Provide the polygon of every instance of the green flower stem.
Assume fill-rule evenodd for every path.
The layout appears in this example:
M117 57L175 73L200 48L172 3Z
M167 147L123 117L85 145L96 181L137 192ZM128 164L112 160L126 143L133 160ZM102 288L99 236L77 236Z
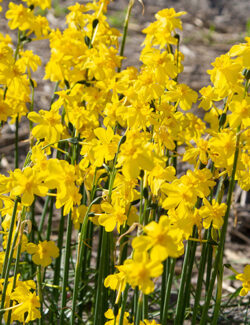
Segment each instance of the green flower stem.
M143 177L142 175L140 182L140 199L139 214L139 222L142 226L143 224L143 199L144 201L143 196ZM138 229L139 231L139 228Z
M189 265L192 243L189 241L188 240L184 258L184 262L183 262L181 278L180 286L179 290L178 295L176 310L175 322L174 323L175 325L179 325L183 322L181 322L183 313L185 313L184 298L185 283L189 280L191 280L187 278L188 263Z
M66 305L67 295L68 278L69 274L70 252L72 250L70 249L71 239L72 229L71 210L68 215L67 224L66 241L65 250L65 254L63 264L63 274L62 293L61 307L60 316L60 324L64 324L64 313Z
M36 226L37 226L35 222L35 206L36 196L30 208L30 219L32 227L31 231L29 235L29 241L33 243L34 243L35 239L35 230L37 230Z
M80 281L81 268L83 264L83 260L86 237L87 237L88 223L88 215L93 204L100 200L99 196L93 200L89 206L86 212L84 217L83 222L79 236L76 265L75 270L75 275L74 286L72 303L71 324L75 324L74 320L75 318L76 305L77 301L79 287Z
M209 284L211 274L213 254L213 248L212 246L207 244L208 243L204 243L202 247L201 257L199 265L197 284L195 294L195 300L193 308L192 325L196 324L197 315L200 307L200 302L202 286L204 274L206 266L207 266L206 273L206 291L207 291ZM224 188L223 186L225 178L221 177L216 191L215 198L220 204L223 194ZM205 231L204 236L205 240L211 240L211 225L209 229ZM209 199L210 203L212 202L213 196L213 192L212 190ZM212 166L212 172L214 169L214 163Z
M164 305L164 301L166 289L167 275L168 274L167 269L167 264L169 260L170 259L168 259L163 262L163 272L161 286L161 298L160 303L161 301L160 312L161 317L160 315L161 319L162 317Z
M137 307L136 314L135 325L139 325L141 320L142 320L143 304L142 292L141 291L139 297L138 301L138 305Z
M128 6L124 22L123 30L123 34L122 39L120 51L120 56L123 56L124 54L125 45L127 36L127 32L128 28L129 20L131 13L132 8L134 4L134 0L130 0ZM122 71L121 70L122 62L121 60L121 64L119 68L118 67L118 72Z
M139 296L139 292L138 285L134 290L133 298L132 313L133 316L136 317L138 304Z
M35 208L36 196L31 206L30 211L31 229L31 231L29 235L29 242L34 243L35 243L35 229L37 232L37 225L35 219ZM30 274L31 272L31 277L33 277L36 271L36 267L34 263L31 263Z
M220 309L222 293L222 289L223 273L223 265L222 268L219 269L217 275L217 292L215 305L214 309L214 313L212 323L211 325L216 325L218 324L218 320Z
M38 290L38 294L40 302L40 309L41 317L38 321L38 324L41 325L43 324L43 302L42 285L42 272L40 264L38 267L37 265L37 280Z
M148 319L148 297L147 295L143 295L143 307L142 314L143 312L142 316L142 320L144 319Z
M47 231L46 236L46 240L49 241L50 239L52 224L53 213L54 205L54 197L51 197L50 204L49 214L48 219Z
M5 256L2 271L1 278L5 278L7 266L9 260L9 256L11 244L14 227L16 215L18 204L18 199L16 199L14 203L14 205L11 219L9 231L8 235L7 244L5 252Z
M197 314L199 309L199 304L201 295L202 285L205 267L206 265L207 253L208 249L208 245L206 242L202 247L201 257L199 267L197 284L195 294L195 300L193 308L192 325L195 325L196 323ZM208 236L208 230L206 230L204 236L205 240Z
M31 86L31 101L29 109L29 112L33 112L34 108L34 83L32 79L30 77L29 81ZM30 136L33 128L33 123L30 119L29 121L29 126L30 132ZM32 148L34 144L34 138L32 137L30 137L30 148Z
M122 299L121 308L119 320L119 325L123 325L124 316L126 305L128 293L129 286L127 283L124 291L122 294Z
M14 270L13 281L12 289L11 291L13 292L16 286L17 274L18 276L19 261L21 253L22 242L22 238L24 227L25 224L23 223L22 222L19 236L19 240L17 250L17 254L15 262L15 266ZM10 325L11 320L11 316L12 310L10 310L8 314L7 322L6 325ZM13 304L13 300L11 300L10 305L11 308Z
M209 245L207 248L207 260L206 277L205 288L207 292L208 290L212 271L213 255L213 246ZM222 201L224 190L224 186L225 176L222 176L220 179L217 190L215 196L215 200L219 203L223 202ZM210 226L210 229L208 233L207 234L207 239L209 242L212 238L211 232L212 230L212 226ZM211 197L210 203L212 202L212 198Z
M121 265L122 265L125 260L126 260L128 252L128 241L126 236L125 236L121 238L119 248L119 255L118 264ZM128 230L128 226L126 225L124 225L121 229L121 236Z
M151 201L151 199L147 197L146 199L145 197L144 204L143 215L143 219L144 225L147 225L149 221L149 217L150 209L149 211L148 207ZM147 194L148 192L148 188L146 188Z
M19 119L18 114L15 120L15 151L14 155L15 163L15 168L18 168L19 164L19 145L18 147L19 139Z
M50 108L51 109L52 104L53 104L57 97L56 91L57 92L59 87L60 81L57 81L55 85L55 86L52 98L51 97Z
M61 208L61 215L58 232L58 236L57 247L58 247L60 252L61 252L63 244L64 225L64 222L65 218L63 214L63 208ZM59 285L59 279L58 275L60 272L60 268L61 260L60 262L61 257L61 253L57 259L56 260L55 267L54 280L53 282L55 285ZM58 291L56 288L56 292L58 293Z
M175 324L182 324L184 319L185 313L185 309L189 303L190 293L190 288L191 282L192 272L195 256L196 251L197 243L196 241L188 241L186 250L182 269L181 280L178 296L177 302L176 313ZM198 234L196 226L194 226L193 229L192 237L197 239ZM196 208L197 207L201 204L199 199L196 204Z
M44 204L43 211L41 217L40 223L38 228L38 232L39 240L43 240L43 236L41 235L42 233L45 220L46 215L48 210L49 204L52 198L50 197L52 196L47 196Z
M93 223L88 220L87 229L87 234L86 239L89 239L88 244L91 248L91 249L86 245L84 245L83 250L83 261L81 266L81 283L84 284L88 283L88 274L85 270L89 270L90 266L92 252L92 248L93 228ZM82 288L79 295L79 298L78 298L80 302L83 302L84 298L86 294L86 289ZM84 305L85 304L81 303L78 308L78 315L82 320L82 315L84 311ZM79 323L80 325L80 320Z
M207 257L206 274L206 278L205 287L207 293L209 287L211 276L213 264L213 248L210 244L207 248ZM208 240L211 240L211 228L210 231L208 234Z
M191 242L191 251L188 266L186 279L187 279L185 286L184 295L184 300L182 316L182 323L184 320L185 312L185 308L189 307L190 303L190 291L192 274L193 266L194 263L196 250L197 246L197 242ZM197 237L197 230L195 226L194 228L195 237Z
M104 300L104 291L103 284L105 276L105 271L107 256L107 244L108 236L107 232L103 229L102 242L100 260L100 262L98 270L98 276L97 287L94 311L94 325L104 324L104 312L106 309L107 301Z
M61 215L58 232L58 236L57 247L58 247L60 252L62 252L63 243L64 227L64 222L65 218L63 214L63 208L61 208ZM58 286L60 281L59 273L60 275L61 256L63 254L59 254L59 255L55 262L55 266L53 284L56 286ZM53 294L55 301L58 301L59 297L59 292L58 288L54 287L53 292ZM51 316L52 316L53 319L53 313Z
M207 320L207 315L213 291L215 280L222 261L223 254L226 235L227 231L228 221L231 205L232 194L234 189L235 181L235 177L236 171L239 152L240 130L240 125L237 130L236 139L236 147L235 151L234 158L232 173L230 180L228 193L227 200L227 208L226 213L224 219L224 223L222 227L221 235L216 257L215 259L213 272L212 275L209 286L205 303L203 309L200 325L205 325Z
M161 324L167 324L167 319L169 303L170 300L171 290L173 279L175 267L176 261L176 259L172 258L171 259L169 272L168 279L166 289L164 304L162 317L161 322Z
M18 30L18 37L17 44L14 55L14 60L16 61L18 57L20 47L21 43L21 32L22 31Z
M11 264L13 257L14 252L16 244L20 230L21 225L21 221L19 221L17 226L9 253L8 260L5 271L4 282L1 298L1 304L0 309L3 310L4 308L4 306L6 295L8 285L9 271L10 273ZM3 314L1 311L0 316L0 324L2 324L2 318ZM2 277L3 279L3 276Z

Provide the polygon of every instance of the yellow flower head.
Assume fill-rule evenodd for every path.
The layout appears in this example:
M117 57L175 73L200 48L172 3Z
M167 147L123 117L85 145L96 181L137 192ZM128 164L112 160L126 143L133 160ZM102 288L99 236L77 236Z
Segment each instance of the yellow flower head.
M120 314L121 312L121 307L118 312L118 316L117 314L116 319L115 321L115 316L112 309L108 309L104 314L108 321L106 321L104 325L119 325ZM128 312L125 312L122 324L125 325L133 325L130 323L129 322L127 318L128 318L129 314Z
M242 285L243 287L240 292L240 296L246 296L250 290L250 265L246 265L248 266L245 266L244 271L243 273L236 275L236 279L242 281Z
M227 206L225 203L220 204L213 199L211 205L208 200L204 198L203 200L204 204L205 205L200 208L200 213L203 219L203 225L205 229L208 229L212 223L213 228L218 229L222 227L224 221L223 218L226 212Z
M52 257L56 259L59 255L59 250L58 248L53 241L49 241L45 240L45 241L39 243L38 245L31 243L28 244L26 249L29 254L32 254L32 259L35 264L40 265L44 267L46 267L51 264L52 260Z
M29 7L33 5L35 7L39 6L40 8L44 10L48 8L51 8L51 0L23 0L21 1L26 2Z
M159 260L150 260L148 253L144 251L143 253L135 251L133 257L133 259L129 259L125 261L123 265L117 267L119 271L122 271L126 273L128 282L134 289L137 285L141 291L145 294L149 294L154 291L154 284L152 279L161 275L163 270L163 266Z

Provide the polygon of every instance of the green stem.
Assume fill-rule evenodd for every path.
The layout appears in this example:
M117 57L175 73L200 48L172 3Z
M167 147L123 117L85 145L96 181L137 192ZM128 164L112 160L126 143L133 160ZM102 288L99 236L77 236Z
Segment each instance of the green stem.
M179 325L181 324L181 320L183 317L184 312L185 314L184 297L184 291L186 282L189 280L187 277L188 263L189 265L190 260L189 260L191 252L191 248L192 244L190 241L188 241L183 263L182 270L180 286L179 290L178 295L176 310L176 314L174 323L175 325Z
M134 291L133 300L133 306L132 315L135 315L136 317L138 304L139 298L139 291L138 286L137 286Z
M220 309L222 293L222 289L223 271L223 266L222 268L218 270L217 279L217 292L215 305L213 318L212 323L211 325L216 325L218 324L218 320Z
M21 224L21 227L19 237L20 235L19 239L17 251L17 254L15 264L13 279L13 283L11 292L13 292L16 286L17 276L18 275L19 261L21 253L22 241L22 237L24 228L24 224ZM8 316L6 325L9 325L11 321L11 316L12 310L10 310L8 314ZM11 308L13 304L13 300L11 300L10 305Z
M175 267L176 261L177 260L173 258L172 257L171 262L169 273L166 290L165 298L164 302L163 313L162 317L161 324L167 324L167 319L169 303L170 300L171 290L173 279Z
M209 287L212 270L213 256L213 246L209 245L207 247L207 259L206 278L205 287L207 293ZM219 203L223 202L222 201L223 196L224 192L224 186L225 176L222 176L220 179L216 192L215 196L215 200ZM210 228L207 234L207 239L209 242L212 238L211 231L212 233L212 226L210 226ZM212 201L212 194L210 197L210 204Z
M127 300L129 286L127 283L124 291L122 295L122 299L121 308L119 320L119 325L123 325L124 324L123 319L124 321L124 316Z
M215 280L220 266L222 262L222 258L223 254L226 235L227 231L228 221L231 205L232 194L234 189L235 181L235 177L236 171L239 152L240 130L240 125L237 130L236 139L236 147L235 151L234 158L232 173L230 181L229 186L227 201L227 208L226 213L224 219L224 223L222 228L220 241L214 265L214 267L207 294L207 296L203 309L200 325L206 325L207 315L213 291Z
M53 283L55 286L53 290L53 296L56 302L59 298L59 289L56 287L59 285L60 281L60 276L61 256L63 254L59 254L58 258L56 259L55 266ZM62 252L63 243L64 229L64 224L65 218L63 214L63 208L61 208L61 215L58 232L58 236L57 247L58 247L60 252ZM51 317L50 319L52 324L53 322L53 313L51 313Z
M127 32L128 28L129 20L131 13L132 8L134 4L134 0L130 0L127 10L124 23L123 29L123 33L121 46L120 51L120 56L123 56L124 54L125 45L127 36ZM119 68L118 67L118 72L122 71L121 70L122 62L121 60L121 64Z
M21 225L21 221L19 221L15 233L12 243L9 256L8 255L8 260L5 271L4 281L1 298L1 304L0 309L3 310L4 308L4 306L6 295L8 284L9 273L10 271L12 261L15 248ZM0 316L0 324L2 324L2 318L3 314L1 311Z
M41 214L41 218L38 230L39 240L41 239L41 241L43 236L41 234L43 230L43 226L45 221L46 214L48 209L49 203L51 199L51 196L47 196L45 202L43 209L42 216Z
M57 96L56 93L59 87L60 81L57 81L55 85L55 86L52 98L51 97L50 107L50 109L52 105L56 99Z
M207 261L206 274L206 278L205 287L207 293L209 286L211 277L213 262L213 247L210 245L208 245L207 250ZM208 234L208 241L211 240L211 228Z
M29 109L30 112L33 112L34 108L34 83L32 79L30 77L29 82L30 80L31 90L31 101ZM29 121L29 125L30 133L31 136L31 132L33 128L33 123L30 119ZM32 137L30 137L30 148L32 148L34 144L34 138Z
M61 208L61 215L58 232L58 236L57 247L58 247L60 252L62 251L63 244L64 226L64 222L65 218L63 214L63 208ZM61 253L57 259L56 259L54 275L54 279L53 284L55 285L59 285L59 281L60 277L59 278L60 271L61 257ZM54 292L56 300L58 300L59 292L58 294L58 289L55 289Z
M195 295L195 300L193 308L192 325L196 324L197 315L200 307L200 302L201 294L203 279L204 274L206 265L207 265L206 272L206 280L205 285L206 291L208 290L211 274L212 266L213 252L213 248L212 246L205 243L202 248L201 257L199 266L198 277ZM221 177L216 192L215 197L216 201L220 203L223 195L224 188L223 186L225 178ZM205 231L204 237L207 241L211 240L211 225L209 229ZM213 191L211 191L211 194L209 200L211 204L213 196ZM213 165L212 170L214 167Z
M107 257L107 232L103 229L102 243L100 261L100 263L98 271L98 275L97 288L95 305L94 314L94 325L104 324L104 310L106 310L107 301L104 301L104 291L103 284L105 276L105 269Z
M48 219L47 231L46 236L46 240L49 241L50 239L52 224L53 213L54 205L54 197L51 197L50 204L49 214Z
M143 314L142 315L142 319L148 319L148 297L147 295L143 295L143 311L142 309Z
M71 210L68 216L67 224L66 241L65 254L63 264L63 275L62 294L61 306L60 317L60 324L63 325L64 323L64 312L66 305L67 293L68 279L69 271L70 255L70 251L71 237L72 229Z
M37 280L38 290L38 294L40 302L40 309L41 317L38 321L38 324L41 325L43 324L43 302L42 285L42 277L41 266L39 266L41 265L37 266Z
M18 204L18 199L16 199L14 203L14 205L11 219L9 231L8 236L7 244L5 252L5 256L2 271L1 278L5 278L7 265L9 260L9 255L11 244L14 227L16 215Z
M140 185L140 200L139 215L139 222L142 226L143 224L143 199L144 201L143 194L143 176L141 176Z
M19 162L19 149L18 145L19 139L19 121L18 114L15 121L15 155L14 153L15 161L15 168L18 168Z
M199 267L197 285L195 295L195 300L193 308L192 325L195 325L198 311L200 305L199 304L201 295L202 285L204 273L206 262L207 257L208 245L206 242L202 247L201 257ZM206 239L208 236L208 232L206 229L204 237Z
M72 303L71 324L73 325L76 323L74 322L75 316L76 306L78 294L79 285L80 279L81 269L83 262L84 250L87 233L88 227L87 228L88 222L88 215L93 204L100 200L99 196L98 198L94 199L89 206L85 214L83 222L81 229L81 233L79 235L78 247L77 254L77 258L75 270L75 277L73 295Z
M168 274L167 271L167 264L169 260L168 259L163 262L163 271L161 287L161 301L160 312L160 316L162 319L164 305L164 301L166 289L167 275Z
M189 261L188 266L186 279L187 279L185 286L184 295L184 302L183 306L184 312L182 313L182 317L181 321L183 322L184 320L185 312L185 308L189 307L190 303L190 291L192 274L193 266L194 263L196 250L197 246L197 242L191 242L191 249ZM196 227L194 227L193 235L197 238L197 231Z
M136 314L135 325L139 325L141 320L142 320L142 314L143 304L142 293L141 291L139 297L138 301L138 305L137 307Z

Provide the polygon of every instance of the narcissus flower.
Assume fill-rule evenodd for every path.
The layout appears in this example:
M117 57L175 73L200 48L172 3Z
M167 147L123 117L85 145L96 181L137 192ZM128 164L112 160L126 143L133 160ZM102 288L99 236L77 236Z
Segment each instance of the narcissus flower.
M106 162L113 159L117 150L119 140L120 136L119 135L115 135L111 127L109 125L106 131L105 129L100 127L95 129L94 132L99 141L97 143L93 150L94 150L94 156L96 160L96 166L101 166L105 160L105 162Z
M17 320L23 323L28 323L33 320L41 318L40 310L39 309L40 305L40 301L38 295L37 297L36 292L32 292L25 286L20 286L20 285L16 287L14 291L11 295L11 299L17 301L18 303L12 312L13 313L12 317Z
M127 217L125 213L125 208L118 206L120 205L116 205L112 206L109 202L105 202L101 204L101 206L102 210L106 213L100 215L98 219L99 224L103 226L104 226L106 231L109 232L113 231L117 225L117 229L119 233L120 231L120 227L124 224L127 219Z
M206 87L204 87L199 91L202 96L200 99L201 101L198 107L202 107L205 111L209 110L212 106L213 105L213 101L217 101L220 99L214 88L210 85Z
M53 241L49 241L45 240L45 241L39 243L38 245L31 243L28 244L26 249L28 253L33 255L32 257L32 261L36 264L45 267L51 264L52 260L52 257L56 259L59 255L59 250L58 248Z
M236 56L242 59L242 63L245 68L250 69L250 37L245 37L246 43L242 43L235 45L230 49L229 54L230 56L234 57Z
M58 109L54 106L53 105L51 111L40 110L39 113L34 112L30 112L28 115L28 119L33 122L38 124L32 129L32 133L35 138L40 139L46 138L44 139L49 143L53 143L57 142L60 138L62 134L63 130L63 126L61 123L61 116L59 113Z
M232 128L237 128L242 122L245 128L250 127L250 96L246 96L245 98L242 98L242 96L235 96L235 97L231 102L229 106L229 110L233 113L228 116L229 120L229 123Z
M141 324L150 325L159 325L159 323L158 323L154 320L150 320L152 321L144 319L144 324L142 321Z
M4 314L5 323L7 323L8 315L9 313L8 309L11 302L13 307L11 317L11 323L18 321L24 324L24 322L29 322L42 317L39 310L40 304L39 298L36 294L35 289L36 291L36 285L33 280L23 281L19 280L21 274L17 274L14 292L13 289L13 285L14 277L9 277L8 281L4 306L7 309ZM3 290L4 279L0 279L0 294Z
M17 65L24 68L24 72L27 68L28 75L30 76L31 74L31 70L34 71L36 71L38 66L40 66L42 62L39 56L34 54L31 50L28 50L24 51L20 51L20 53L19 53L21 57L17 62Z
M48 187L44 185L42 175L38 175L40 174L32 168L31 167L27 167L22 172L20 169L16 169L13 174L14 182L13 187L11 191L11 195L20 196L21 196L22 204L26 206L30 206L33 202L34 198L34 195L42 196L46 195L48 191Z
M105 313L104 316L109 320L107 321L106 321L104 325L118 325L120 317L121 309L120 307L118 314L115 319L115 316L112 309L108 309ZM129 317L129 313L127 312L125 312L124 315L122 325L133 325L130 323L129 322L127 318Z
M240 296L246 296L247 294L250 290L250 265L246 265L248 266L245 266L244 271L243 273L236 275L236 279L242 281L242 286L243 286L240 292Z
M205 229L208 229L212 223L213 228L218 229L222 228L223 222L224 222L223 217L225 214L227 207L228 206L224 203L220 204L213 199L211 205L209 202L206 198L203 198L203 202L204 204L205 205L200 208L200 215L202 216L203 220L203 225Z
M150 260L148 253L144 251L143 253L135 252L132 259L127 259L123 265L117 266L118 270L126 273L128 282L134 289L137 285L141 291L145 294L149 294L154 291L154 283L151 279L161 275L163 271L163 266L159 260Z
M212 70L208 70L207 73L211 75L211 80L216 88L218 93L222 98L228 95L232 91L237 89L237 84L242 81L243 78L241 73L242 67L238 61L231 59L229 55L226 54L219 57L218 56L215 60L211 65L214 67Z
M21 4L18 5L10 1L9 5L9 9L6 13L6 17L9 21L8 24L10 28L10 29L14 29L18 28L22 31L24 31L30 29L33 23L34 18L34 14L33 13L29 8L25 7Z
M154 221L151 222L143 228L143 229L147 236L140 236L133 239L132 245L135 250L142 253L146 250L151 249L150 254L150 258L153 260L157 260L161 261L165 260L168 256L173 257L178 257L183 254L184 247L182 241L182 233L178 229L174 229L171 225L171 221L169 217L165 215L162 215L158 224Z
M198 95L197 93L185 84L176 84L178 85L172 87L166 94L166 97L169 101L174 102L178 102L181 109L185 110L185 111L190 109L192 105L192 103L194 103L197 101Z
M26 2L29 7L32 5L36 7L37 6L38 6L42 9L44 10L48 8L51 8L51 0L21 0L25 2Z

